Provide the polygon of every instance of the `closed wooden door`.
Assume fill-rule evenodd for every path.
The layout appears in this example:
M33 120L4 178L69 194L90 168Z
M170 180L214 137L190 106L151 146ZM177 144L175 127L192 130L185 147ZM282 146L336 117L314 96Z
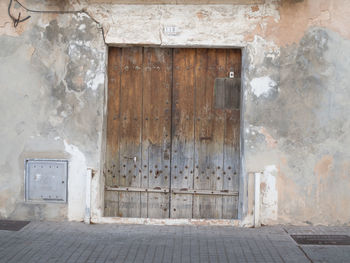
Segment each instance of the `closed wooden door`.
M167 218L216 218L231 219L237 217L240 153L239 149L240 113L240 87L241 51L225 49L170 49L134 47L130 48L110 48L108 72L109 76L106 167L105 172L105 216Z

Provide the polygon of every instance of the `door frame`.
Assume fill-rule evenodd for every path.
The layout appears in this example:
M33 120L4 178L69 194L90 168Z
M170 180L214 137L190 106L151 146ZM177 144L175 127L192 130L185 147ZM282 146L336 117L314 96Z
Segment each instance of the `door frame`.
M245 67L247 63L247 46L195 45L151 45L133 44L112 45L107 45L106 54L106 74L108 74L108 59L109 49L113 47L119 48L130 47L170 48L172 49L181 48L188 48L227 49L240 49L242 54L241 61L241 80L240 103L240 165L238 207L238 214L237 219L173 219L169 218L165 219L143 218L110 217L104 217L104 202L105 184L104 175L106 159L107 133L108 95L108 76L106 76L104 97L103 130L101 141L100 173L99 188L100 189L99 193L101 208L101 216L93 221L96 223L147 224L178 225L184 225L189 224L198 225L225 225L238 226L242 225L244 219L247 215L248 211L248 174L246 173L244 141L245 139L244 133L245 129L244 115L245 111L245 105L244 96L246 89L246 84L245 80L246 72Z

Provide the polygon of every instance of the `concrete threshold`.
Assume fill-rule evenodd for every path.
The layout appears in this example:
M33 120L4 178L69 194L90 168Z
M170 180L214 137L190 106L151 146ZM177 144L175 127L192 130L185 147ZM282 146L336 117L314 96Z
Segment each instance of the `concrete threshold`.
M100 224L131 224L154 225L166 225L171 226L182 225L205 226L234 226L236 227L241 226L241 220L233 219L235 220L221 219L166 219L144 218L135 218L113 217L102 217L100 218L93 218L91 223Z

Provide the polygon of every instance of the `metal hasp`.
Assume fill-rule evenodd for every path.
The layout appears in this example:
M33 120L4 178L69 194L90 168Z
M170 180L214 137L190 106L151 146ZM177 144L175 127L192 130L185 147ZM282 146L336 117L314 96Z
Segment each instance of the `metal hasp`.
M25 197L26 201L53 202L66 203L67 199L68 160L30 159L25 161Z

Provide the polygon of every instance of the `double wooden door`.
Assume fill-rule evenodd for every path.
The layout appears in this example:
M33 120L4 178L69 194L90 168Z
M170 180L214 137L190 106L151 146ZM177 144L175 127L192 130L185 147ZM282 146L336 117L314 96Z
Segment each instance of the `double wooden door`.
M110 48L108 71L109 76L106 161L105 174L105 216L163 218L193 218L232 219L237 217L240 162L240 93L241 51L236 49L177 49L129 47L125 48Z

